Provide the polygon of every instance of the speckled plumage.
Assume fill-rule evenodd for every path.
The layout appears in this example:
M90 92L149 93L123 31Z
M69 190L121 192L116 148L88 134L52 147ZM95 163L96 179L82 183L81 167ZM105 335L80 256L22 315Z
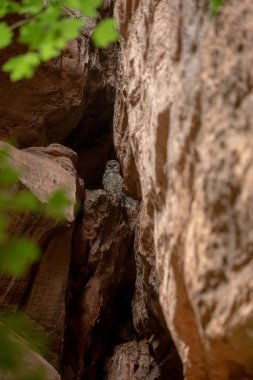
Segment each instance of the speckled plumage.
M109 160L107 163L103 177L103 186L106 191L111 195L115 195L120 196L122 192L122 188L123 180L120 174L120 167L119 163L115 160Z

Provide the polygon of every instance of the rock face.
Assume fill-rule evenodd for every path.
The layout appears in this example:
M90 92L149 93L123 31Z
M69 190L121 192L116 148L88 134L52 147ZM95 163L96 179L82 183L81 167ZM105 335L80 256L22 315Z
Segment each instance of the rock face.
M113 357L107 364L107 372L106 379L111 380L117 379L118 380L132 379L137 380L146 379L151 380L159 379L160 375L159 370L155 362L152 358L149 351L149 347L147 343L142 341L138 343L136 342L130 342L116 347Z
M96 190L87 190L84 203L82 221L75 236L74 249L71 267L71 284L69 290L69 309L66 349L65 379L95 379L101 376L101 366L105 357L113 346L114 342L125 340L133 336L134 330L128 320L131 315L131 300L134 287L135 273L133 249L133 232L138 212L138 203L121 192L122 182L117 161L109 161L103 177L104 189ZM71 350L75 346L75 356Z
M56 59L49 63L45 64L37 70L35 77L31 80L24 80L10 84L8 76L0 72L1 93L5 93L6 96L2 98L0 109L1 118L0 127L0 135L1 139L10 139L15 141L19 147L28 147L34 145L43 145L50 142L61 142L77 124L82 116L83 104L84 100L83 96L83 92L86 82L84 71L85 59L85 51L87 51L87 43L83 37L80 41L75 41L71 42L66 50L60 58ZM13 54L22 53L22 48L12 46L1 55L0 66ZM10 106L12 101L15 105L15 111Z
M115 380L113 379L122 380L144 380L142 379L153 380L163 379L178 380L181 378L181 362L175 349L171 351L169 356L164 363L158 364L153 355L151 345L145 340L137 341L135 340L118 346L114 349L114 353L112 357L106 361L104 376L105 380Z
M80 37L76 40L71 41L60 57L42 65L37 69L33 79L10 83L8 75L0 71L0 92L6 95L1 99L0 110L0 139L14 141L19 148L44 145L51 143L62 143L79 124L82 128L85 138L91 124L98 129L103 125L112 114L113 106L113 80L115 72L116 56L117 49L116 45L110 49L110 53L101 51L95 48L90 41L90 37L96 22L88 19ZM24 47L13 43L11 46L1 51L0 63L1 67L10 57L24 53ZM102 16L106 16L112 12L112 0L106 0L101 10ZM80 14L74 14L73 17L81 17ZM15 104L14 108L9 104ZM80 145L80 137L78 140Z
M80 187L76 171L73 163L76 159L76 154L70 149L54 144L46 148L33 148L21 151L12 147L11 152L12 161L24 170L20 183L20 187L24 187L30 190L44 204L55 189L65 188L71 202L66 211L64 224L58 220L52 220L42 215L27 213L12 215L10 234L16 236L25 236L41 247L43 251L43 255L39 264L29 270L25 277L21 279L11 279L5 278L0 280L0 304L13 310L22 308L45 332L51 344L51 361L56 365L60 362L65 328L65 296L68 279L69 267L71 255L71 240L75 218L75 208L80 192Z
M31 375L35 379L39 373L40 377L43 373L45 380L61 380L60 376L53 366L52 366L39 354L26 346L23 347L21 364L23 369L25 373L26 378ZM17 372L13 373L9 371L0 371L0 376L1 380L17 380ZM16 336L14 340L22 342L20 337Z
M251 327L253 322L252 239L252 150L251 144L252 126L252 54L250 48L253 36L253 5L251 1L230 2L222 8L221 15L216 19L211 19L206 4L195 0L157 1L150 0L132 1L117 0L115 14L120 22L121 42L121 73L117 96L117 106L114 121L114 137L117 153L122 166L126 189L135 194L137 190L135 185L140 179L145 219L139 223L149 230L149 239L154 239L154 253L149 248L145 260L152 263L152 253L155 258L160 301L168 327L184 364L184 375L187 380L226 379L253 379L253 338ZM140 282L147 284L147 277L140 278ZM133 161L137 169L132 172ZM135 180L130 176L135 172ZM141 296L147 299L143 291Z

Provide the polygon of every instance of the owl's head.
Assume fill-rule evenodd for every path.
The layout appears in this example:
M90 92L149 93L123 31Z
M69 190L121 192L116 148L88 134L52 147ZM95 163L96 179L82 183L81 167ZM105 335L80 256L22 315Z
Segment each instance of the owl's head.
M109 160L106 165L105 172L109 172L120 173L120 166L118 162L119 161L113 160Z

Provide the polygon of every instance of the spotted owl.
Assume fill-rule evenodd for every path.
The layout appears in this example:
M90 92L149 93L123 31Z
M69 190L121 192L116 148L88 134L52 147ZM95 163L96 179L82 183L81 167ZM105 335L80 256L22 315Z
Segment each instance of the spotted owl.
M115 195L120 196L122 191L122 186L123 180L120 174L120 166L117 160L109 160L107 163L103 177L103 186L106 191L111 195Z

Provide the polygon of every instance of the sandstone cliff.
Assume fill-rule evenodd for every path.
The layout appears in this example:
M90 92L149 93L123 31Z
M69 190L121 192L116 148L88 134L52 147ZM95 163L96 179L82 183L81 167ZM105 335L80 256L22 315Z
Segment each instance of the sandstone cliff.
M58 185L67 187L73 203L66 216L66 223L60 224L28 214L13 222L12 233L29 235L44 251L42 259L22 280L4 279L0 281L0 300L2 306L26 311L44 331L52 344L46 359L56 367L64 380L84 379L123 380L253 380L253 254L252 217L253 153L252 147L253 119L253 73L252 69L253 3L249 0L226 2L217 18L212 18L206 0L117 0L104 2L103 14L113 13L118 21L121 38L119 43L104 51L94 48L89 40L92 24L88 26L79 40L72 42L60 58L40 68L32 80L10 85L6 76L0 74L0 88L6 95L0 106L0 137L15 139L19 149L13 150L13 158L29 170L21 185L29 188L43 201L46 194ZM78 201L80 206L77 214L73 205ZM47 378L55 378L55 372Z
M251 140L252 128L252 66L251 45L253 33L253 9L251 1L232 2L223 7L221 14L216 20L210 19L205 2L189 0L185 1L151 1L119 1L116 5L116 15L121 22L121 76L118 94L119 109L116 113L114 128L115 143L123 169L126 173L126 186L131 193L132 184L127 178L131 160L134 160L141 186L143 206L146 211L145 223L148 227L154 242L155 263L159 285L159 298L166 321L183 363L185 378L190 379L244 379L253 377L252 356L252 287L251 212L252 204L251 185L253 177ZM129 158L124 154L124 150L130 151Z

